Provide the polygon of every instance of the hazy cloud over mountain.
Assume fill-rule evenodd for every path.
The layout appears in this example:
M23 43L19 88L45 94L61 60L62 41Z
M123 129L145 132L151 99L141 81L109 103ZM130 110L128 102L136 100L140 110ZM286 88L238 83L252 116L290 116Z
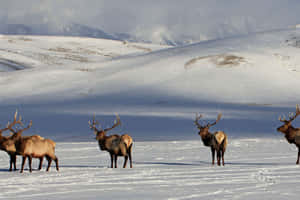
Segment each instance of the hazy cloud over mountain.
M0 15L0 24L21 24L31 26L43 24L47 24L49 30L57 31L63 29L70 24L81 24L102 30L108 33L126 33L131 35L138 39L156 42L160 42L164 40L177 41L186 41L191 40L196 41L224 37L237 34L266 30L270 29L283 28L300 23L300 5L298 0L235 0L189 0L185 1L175 0L166 0L162 1L156 0L151 1L145 0L90 0L86 1L78 0L70 0L66 1L58 0L28 0L24 1L14 0L7 1L1 0Z

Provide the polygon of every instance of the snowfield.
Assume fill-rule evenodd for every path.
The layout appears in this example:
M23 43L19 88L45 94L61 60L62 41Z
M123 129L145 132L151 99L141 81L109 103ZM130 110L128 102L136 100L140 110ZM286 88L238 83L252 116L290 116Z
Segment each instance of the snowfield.
M170 200L191 199L281 199L299 199L299 189L300 167L296 165L296 148L278 136L273 139L265 138L239 139L230 139L225 158L226 163L225 167L211 166L210 149L203 146L200 139L193 141L145 142L135 142L133 151L134 165L132 169L128 168L109 169L109 153L99 151L97 143L93 142L71 143L57 143L57 155L60 160L60 171L56 172L53 165L49 173L45 172L45 164L42 171L34 171L30 174L26 167L23 174L8 171L8 157L4 152L0 152L0 177L1 199L136 199L166 199ZM123 164L123 159L119 159L119 166ZM38 165L37 160L33 165L36 169ZM18 158L18 169L20 166L20 158Z
M23 135L38 134L46 138L50 138L57 142L56 152L60 163L60 172L56 172L53 165L50 172L36 171L30 174L27 169L23 174L8 171L9 158L5 152L0 151L0 199L167 199L171 200L190 199L299 199L299 190L300 167L295 165L297 149L285 141L281 133L276 133L276 128L282 125L278 117L295 111L295 105L300 103L300 28L290 28L216 40L207 41L185 46L175 47L99 39L71 37L21 36L0 35L0 128L4 127L7 121L11 121L16 108L26 124L33 120L33 126ZM133 151L134 169L110 169L108 152L100 152L94 136L87 123L95 115L103 128L110 127L115 119L115 113L120 114L122 125L114 129L111 133L129 133L135 141ZM226 167L211 166L210 149L203 146L193 121L197 112L202 114L205 121L215 120L219 111L223 114L221 119L210 131L222 130L229 136L229 143L225 157ZM296 128L299 120L297 119L292 123ZM17 165L20 169L20 157ZM120 157L119 166L123 165Z

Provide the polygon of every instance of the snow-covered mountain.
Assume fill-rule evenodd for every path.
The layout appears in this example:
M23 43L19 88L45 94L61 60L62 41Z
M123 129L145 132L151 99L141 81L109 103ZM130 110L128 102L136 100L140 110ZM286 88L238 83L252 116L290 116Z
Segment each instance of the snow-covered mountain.
M53 28L53 25L49 24L37 24L33 25L15 24L4 24L0 25L0 34L15 35L43 35L47 36L51 35L62 36L72 36L85 37L98 38L116 40L120 40L123 38L118 38L103 31L99 29L90 27L89 26L73 23L65 25L61 25L60 28L56 28L58 27Z
M8 2L3 1L0 8L0 34L3 27L9 24L10 33L48 34L63 35L73 35L85 37L98 37L102 38L102 34L119 39L137 42L147 42L159 44L177 45L188 44L208 40L217 39L275 29L285 28L299 23L300 13L299 15L300 5L297 0L290 0L287 2L280 0L266 0L262 1L258 0L247 1L225 0L221 1L211 0L191 0L187 3L182 1L166 0L154 3L144 0L136 0L117 2L113 1L91 0L88 3L77 0L70 2L64 2L57 0L46 0L38 3L34 0L29 0L22 2L15 0L6 1Z
M196 44L173 48L165 46L86 38L66 37L8 36L4 35L0 37L1 49L1 67L4 72L0 72L1 108L0 120L4 125L17 108L26 120L32 119L34 123L31 131L43 134L53 134L64 140L87 139L93 136L88 129L87 122L95 112L103 126L109 126L114 119L114 113L120 113L123 126L115 131L130 131L136 139L166 139L170 138L185 139L197 137L193 121L196 112L202 112L207 119L214 119L219 111L223 113L223 118L216 128L224 129L231 136L243 136L257 134L276 134L274 130L280 123L277 119L280 114L294 111L295 104L300 102L299 79L300 64L299 51L300 29L292 29L263 32L246 36L201 42ZM11 71L17 65L26 70Z
M138 37L133 34L125 33L108 33L100 29L91 27L90 26L74 23L70 23L68 24L63 24L59 26L55 26L51 24L36 24L32 25L16 24L0 24L0 34L11 35L33 35L56 36L70 36L85 37L105 39L124 41L144 43L151 43L165 45L176 46L186 44L193 42L189 39L185 40L175 40L162 33L158 35L156 39Z

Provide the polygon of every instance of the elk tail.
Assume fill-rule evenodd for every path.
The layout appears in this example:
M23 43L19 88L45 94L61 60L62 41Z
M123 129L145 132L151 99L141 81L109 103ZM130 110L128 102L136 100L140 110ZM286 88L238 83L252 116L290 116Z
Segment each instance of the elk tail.
M226 147L227 143L227 137L225 133L221 131L220 131L216 133L215 132L215 137L217 142L219 145L223 143L223 145L225 145Z

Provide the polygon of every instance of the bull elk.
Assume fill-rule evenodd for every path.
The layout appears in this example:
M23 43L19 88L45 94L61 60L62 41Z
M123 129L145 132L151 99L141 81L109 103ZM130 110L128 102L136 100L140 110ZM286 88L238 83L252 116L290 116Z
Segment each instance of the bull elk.
M109 152L111 159L111 168L113 168L113 162L116 169L117 167L117 160L118 156L122 156L124 157L124 161L123 168L126 168L127 162L129 157L130 163L130 168L132 168L132 154L131 156L132 150L133 141L132 139L128 134L118 135L116 134L107 136L106 133L119 125L120 125L120 117L117 115L114 123L112 127L104 129L95 127L100 123L97 121L95 121L95 115L92 122L89 121L89 128L93 130L99 145L100 150Z
M220 119L222 115L222 113L218 114L217 120L213 123L208 123L204 125L201 125L198 121L202 118L202 114L198 116L196 113L196 118L194 122L197 127L199 130L199 134L201 138L204 145L209 147L211 148L212 158L212 165L214 165L215 156L215 152L217 152L217 163L220 167L221 164L220 161L222 157L222 163L224 167L224 154L226 150L227 142L227 135L222 131L218 131L214 133L209 132L209 128L217 123Z
M295 113L291 113L289 114L289 118L287 121L284 116L283 119L280 115L279 120L280 121L284 123L282 126L281 126L277 128L277 131L283 133L286 139L290 144L294 144L297 146L298 150L298 155L297 159L296 164L299 164L300 150L300 128L295 128L292 126L292 122L300 113L299 105L296 105L296 111Z

